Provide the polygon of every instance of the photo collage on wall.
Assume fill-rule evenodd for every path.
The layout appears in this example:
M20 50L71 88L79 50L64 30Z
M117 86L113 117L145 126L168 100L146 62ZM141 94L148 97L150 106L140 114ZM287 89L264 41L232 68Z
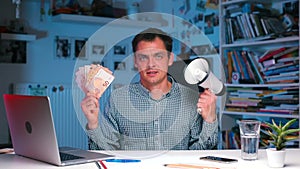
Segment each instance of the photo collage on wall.
M176 6L178 8L174 8L175 13L175 15L176 15L183 18L190 23L195 25L201 30L205 32L205 34L214 34L214 29L212 28L219 25L219 20L218 15L219 15L218 11L219 1L217 0L174 0L174 7Z
M212 44L218 44L219 12L218 10L219 6L219 0L173 0L173 7L174 15L178 16L184 19L181 26L188 28L184 30L179 30L178 36L181 40L180 47L178 47L179 51L180 52L174 53L178 55L178 59L182 59L184 60L189 59L191 55L208 55L214 53L217 46L212 46ZM192 46L192 49L188 48L189 44L191 43L191 39L195 34L199 34L199 31L208 37L211 42L211 44L207 44ZM194 30L196 26L197 30Z
M82 59L87 59L88 56L85 49L85 45L88 39L87 38L77 37L76 37L57 36L56 36L54 40L54 49L55 59L69 60Z

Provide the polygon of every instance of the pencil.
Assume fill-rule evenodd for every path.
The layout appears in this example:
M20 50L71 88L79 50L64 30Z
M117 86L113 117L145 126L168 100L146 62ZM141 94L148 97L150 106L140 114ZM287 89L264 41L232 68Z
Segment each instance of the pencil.
M165 167L174 168L189 169L218 169L220 168L205 166L194 165L186 164L166 164L164 165Z

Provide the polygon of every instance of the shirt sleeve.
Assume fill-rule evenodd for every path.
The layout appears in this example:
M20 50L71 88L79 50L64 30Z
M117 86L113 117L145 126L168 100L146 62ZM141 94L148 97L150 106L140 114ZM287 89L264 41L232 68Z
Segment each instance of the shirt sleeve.
M218 140L218 120L216 120L212 123L209 123L205 121L201 118L198 118L195 122L191 130L191 143L189 147L189 149L193 150L197 150L199 149L201 150L214 149L216 148Z
M99 113L99 124L97 128L92 130L88 130L87 128L87 133L89 137L93 142L97 144L98 147L102 150L116 150L120 149L120 135L117 129L117 124L113 117L112 118L112 113L113 109L109 108L111 106L109 105L108 104L104 113Z

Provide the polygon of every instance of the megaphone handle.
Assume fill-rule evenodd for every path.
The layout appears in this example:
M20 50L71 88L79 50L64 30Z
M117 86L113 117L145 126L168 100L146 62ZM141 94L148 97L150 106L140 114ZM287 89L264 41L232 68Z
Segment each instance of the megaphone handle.
M198 85L198 90L200 93L204 92L205 89L202 87Z

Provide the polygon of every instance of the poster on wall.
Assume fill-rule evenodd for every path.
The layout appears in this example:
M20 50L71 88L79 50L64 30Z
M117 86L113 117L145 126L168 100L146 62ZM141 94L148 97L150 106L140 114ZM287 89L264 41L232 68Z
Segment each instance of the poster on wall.
M26 49L26 41L22 41L6 40L1 40L0 43L0 63L11 63L24 64L27 62Z

